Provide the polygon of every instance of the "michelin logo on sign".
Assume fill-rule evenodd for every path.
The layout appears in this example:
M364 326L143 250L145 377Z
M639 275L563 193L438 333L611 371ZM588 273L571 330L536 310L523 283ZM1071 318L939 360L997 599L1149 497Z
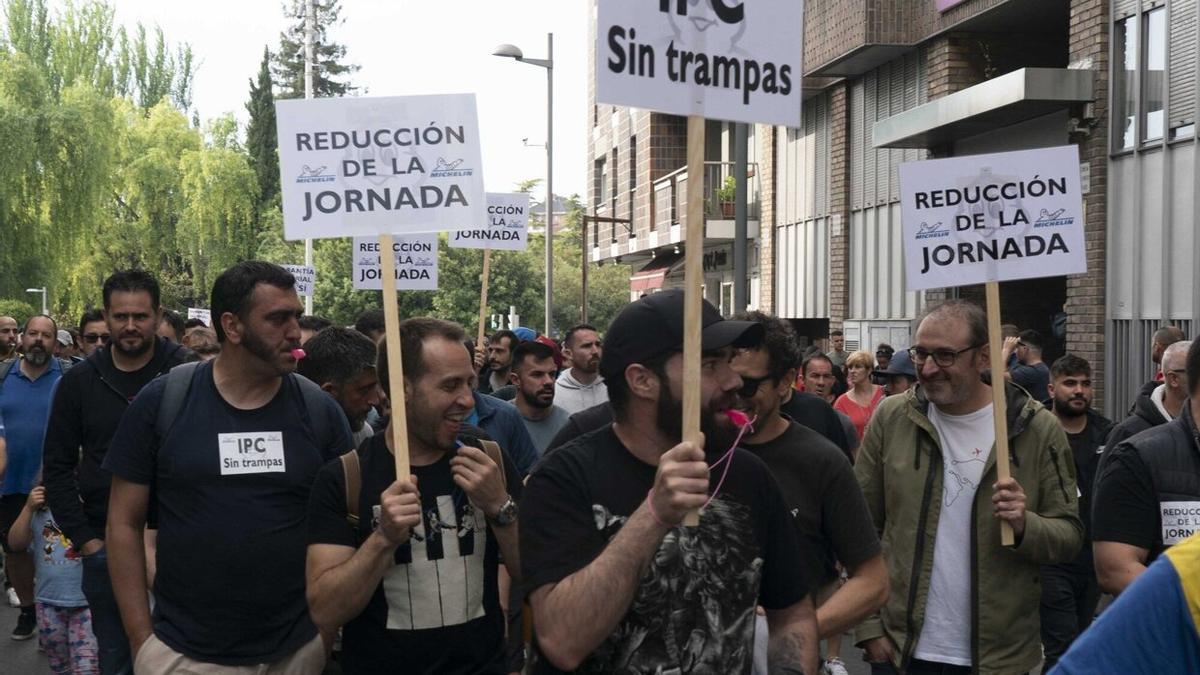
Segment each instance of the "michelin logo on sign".
M300 176L297 177L295 183L319 183L332 182L337 178L333 173L324 173L327 167L323 165L314 169L307 165L303 165Z
M436 161L436 165L430 173L430 177L434 178L455 177L472 176L473 170L468 168L460 168L464 160L460 158L456 160L448 162L443 158L439 157Z

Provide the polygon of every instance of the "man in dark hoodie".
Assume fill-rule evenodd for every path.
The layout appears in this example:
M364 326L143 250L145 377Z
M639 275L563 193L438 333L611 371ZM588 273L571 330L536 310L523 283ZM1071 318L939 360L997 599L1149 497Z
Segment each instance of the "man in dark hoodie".
M105 675L131 671L129 648L109 579L104 541L111 473L100 467L122 414L143 386L175 365L193 357L188 349L155 335L162 317L159 285L153 276L141 269L114 272L103 285L104 320L111 340L65 374L54 396L44 446L44 478L47 502L60 526L77 551L83 555L83 591L89 603L98 644L101 670Z
M1056 360L1050 368L1049 405L1066 434L1074 460L1079 493L1079 512L1084 528L1084 545L1073 561L1055 565L1044 565L1041 570L1042 592L1040 611L1042 640L1045 657L1043 672L1048 672L1066 651L1074 639L1091 625L1100 595L1094 567L1091 542L1091 504L1093 484L1105 442L1113 426L1112 421L1093 410L1092 368L1087 360L1073 354L1067 354Z

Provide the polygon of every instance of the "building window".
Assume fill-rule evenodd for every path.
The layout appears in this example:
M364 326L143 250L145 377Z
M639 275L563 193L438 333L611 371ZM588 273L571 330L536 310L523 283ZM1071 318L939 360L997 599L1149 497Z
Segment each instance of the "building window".
M1135 143L1136 101L1136 91L1135 87L1138 51L1137 16L1132 16L1116 22L1114 34L1113 110L1114 130L1113 138L1115 150L1125 150L1133 148Z
M619 163L618 150L614 147L612 151L612 160L613 169L611 173L611 189L609 194L609 198L612 202L612 210L615 216L616 206L616 202L619 192Z
M608 200L607 190L609 184L608 175L607 162L605 158L601 158L594 161L594 190L596 198L595 204L599 207L605 207Z
M1159 141L1163 138L1164 120L1164 105L1166 50L1166 41L1165 8L1160 7L1145 13L1144 56L1145 69L1141 72L1143 141Z
M631 228L630 236L633 236L632 231L636 231L636 224L634 223L636 198L637 178L637 136L631 136L629 143L628 163L629 169L628 192L629 190L629 216Z

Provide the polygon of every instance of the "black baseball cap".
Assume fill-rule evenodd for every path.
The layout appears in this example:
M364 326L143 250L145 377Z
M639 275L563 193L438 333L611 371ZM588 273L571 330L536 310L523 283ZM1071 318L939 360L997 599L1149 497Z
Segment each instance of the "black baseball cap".
M635 363L643 363L668 352L683 349L684 290L674 289L651 294L626 306L611 323L604 337L604 348L600 364L600 372L605 379L621 378L628 366ZM701 301L701 350L706 351L716 350L732 345L738 347L755 346L763 340L764 328L758 322L726 320L710 302Z

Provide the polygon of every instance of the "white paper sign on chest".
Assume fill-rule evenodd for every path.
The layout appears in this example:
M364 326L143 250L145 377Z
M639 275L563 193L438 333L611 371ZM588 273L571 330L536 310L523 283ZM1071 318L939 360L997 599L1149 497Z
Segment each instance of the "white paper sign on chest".
M419 96L281 100L276 102L285 236L288 240L457 230L477 227L486 217L475 95L469 94Z
M1077 145L904 163L899 168L907 291L989 282L1082 273L1086 271L1084 219Z
M456 231L449 234L449 245L453 248L460 248L506 250L525 250L528 242L528 222L530 207L529 193L489 193L487 195L487 218L482 227Z
M393 258L395 263L396 290L436 290L438 286L438 253L439 237L437 233L394 236L393 247ZM382 290L382 268L380 243L376 237L354 237L352 245L352 287L361 290Z
M602 0L598 5L596 57L596 101L683 115L693 115L743 122L798 126L801 116L802 3L796 0Z

